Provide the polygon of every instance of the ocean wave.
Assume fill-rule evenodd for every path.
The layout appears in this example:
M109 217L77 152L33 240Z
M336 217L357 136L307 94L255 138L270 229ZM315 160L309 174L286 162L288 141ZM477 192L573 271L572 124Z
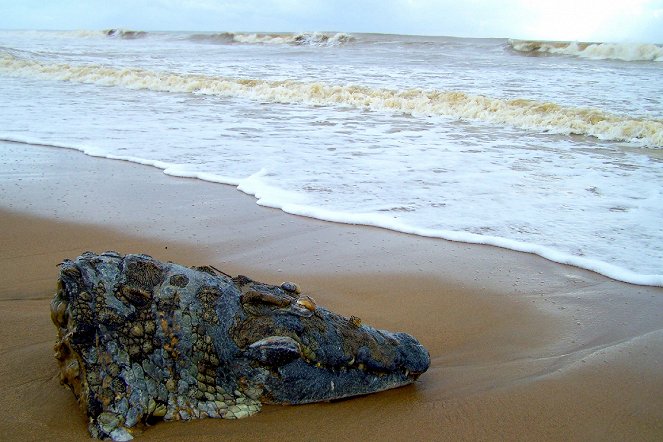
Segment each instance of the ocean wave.
M337 46L349 43L355 40L351 35L344 33L336 33L332 35L318 32L312 33L303 33L295 35L293 39L293 44L308 46Z
M247 79L187 74L178 74L137 69L121 69L97 65L52 64L16 56L9 52L0 51L0 71L7 75L25 77L32 77L158 91L247 98L282 103L299 103L317 105L336 105L381 111L393 111L414 115L441 116L499 124L525 129L555 133L591 136L602 140L631 142L646 147L663 148L663 120L657 119L635 118L608 113L597 109L573 107L525 99L500 99L454 91L427 90L421 89L398 90L366 87L358 85L343 85L287 80Z
M528 54L552 54L573 56L591 59L597 59L631 61L648 61L663 62L663 46L652 44L628 43L604 43L570 42L538 41L519 40L509 39L508 44L513 50Z
M185 37L188 40L196 42L201 42L221 44L225 44L234 43L235 34L230 32L222 32L220 33L192 34Z
M138 39L147 37L147 32L141 31L128 30L120 29L110 29L102 31L102 32L106 37L124 39Z
M226 32L208 33L152 32L115 28L101 30L85 30L43 31L34 30L26 31L11 31L21 33L25 35L46 38L79 39L102 39L107 38L127 40L149 38L167 38L188 40L194 42L217 44L278 45L332 47L345 45L357 41L353 35L341 32L336 33L318 32L288 33L254 33Z
M354 37L345 33L330 33L316 32L293 34L272 34L244 33L222 32L224 33L202 34L193 34L188 37L189 40L200 42L204 42L220 44L249 44L282 45L315 46L326 47L339 46L355 41Z

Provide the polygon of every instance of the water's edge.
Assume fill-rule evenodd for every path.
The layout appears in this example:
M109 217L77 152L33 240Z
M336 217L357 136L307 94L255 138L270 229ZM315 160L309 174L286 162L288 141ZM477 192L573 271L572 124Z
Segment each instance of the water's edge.
M264 185L259 186L254 185L255 179L262 174L262 170L244 179L239 179L208 173L182 171L177 165L157 160L147 160L135 157L106 154L87 147L45 142L40 140L23 137L11 137L3 136L0 141L51 148L74 150L92 157L135 163L160 169L164 174L175 177L197 179L203 181L231 186L240 191L255 198L258 205L278 209L289 214L342 224L370 226L418 236L472 244L488 245L519 252L534 254L550 261L591 271L615 280L636 285L663 287L663 275L644 275L604 262L572 255L548 247L495 236L487 236L464 232L420 228L397 221L385 216L381 217L375 214L347 213L327 210L304 205L276 203L261 193Z

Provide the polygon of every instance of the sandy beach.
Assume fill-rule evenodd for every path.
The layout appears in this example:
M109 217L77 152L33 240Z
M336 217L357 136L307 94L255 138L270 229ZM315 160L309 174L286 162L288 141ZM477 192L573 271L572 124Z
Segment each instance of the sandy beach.
M431 368L412 386L348 400L301 406L265 406L258 415L235 421L209 419L184 423L162 423L146 430L138 440L663 440L663 288L624 284L588 271L553 263L537 256L491 247L418 237L370 227L335 224L296 216L256 205L253 198L227 186L167 176L157 169L125 162L93 158L74 151L3 142L0 146L0 308L3 320L0 329L0 411L0 440L89 440L85 420L71 392L60 385L52 347L56 333L48 311L57 276L57 263L88 250L141 253L187 265L211 264L232 275L243 274L274 285L287 280L296 281L317 303L347 316L355 315L374 327L414 334L431 352Z

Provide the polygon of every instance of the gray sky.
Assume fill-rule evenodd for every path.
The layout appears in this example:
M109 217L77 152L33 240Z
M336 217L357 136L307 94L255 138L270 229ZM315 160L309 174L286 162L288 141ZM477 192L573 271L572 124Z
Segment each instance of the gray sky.
M49 0L0 0L0 29L97 29L120 28L138 30L238 31L271 32L333 31L481 37L499 37L593 41L629 41L663 43L663 0Z

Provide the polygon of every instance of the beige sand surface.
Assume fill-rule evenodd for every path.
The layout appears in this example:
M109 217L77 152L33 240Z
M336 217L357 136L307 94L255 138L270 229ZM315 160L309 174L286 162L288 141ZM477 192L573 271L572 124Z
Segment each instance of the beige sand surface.
M416 237L368 227L341 225L292 216L256 205L254 199L226 186L164 176L159 170L128 163L87 157L77 152L0 142L0 411L0 440L88 440L85 423L71 393L59 385L52 348L55 334L47 309L57 276L57 263L87 250L100 251L111 249L124 253L139 252L188 265L211 264L231 274L243 274L274 284L293 279L320 304L345 315L355 315L375 327L412 333L430 350L432 366L413 386L344 401L300 406L267 406L255 416L237 421L215 420L158 424L139 436L139 440L659 440L663 440L663 289L622 284L580 269L555 264L535 256L494 248Z

